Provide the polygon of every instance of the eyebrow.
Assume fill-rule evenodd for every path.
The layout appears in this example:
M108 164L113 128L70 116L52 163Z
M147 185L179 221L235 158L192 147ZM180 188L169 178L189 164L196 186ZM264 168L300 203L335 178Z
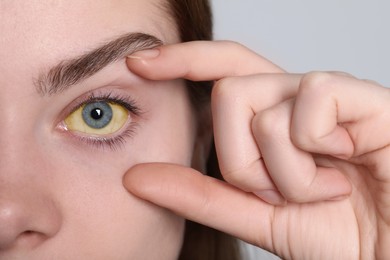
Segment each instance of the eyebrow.
M154 48L163 44L161 40L154 36L143 33L129 33L114 39L80 56L62 61L50 69L45 73L41 73L38 78L34 81L38 93L43 96L57 94L63 92L72 86L90 77L110 64L135 52L142 50Z

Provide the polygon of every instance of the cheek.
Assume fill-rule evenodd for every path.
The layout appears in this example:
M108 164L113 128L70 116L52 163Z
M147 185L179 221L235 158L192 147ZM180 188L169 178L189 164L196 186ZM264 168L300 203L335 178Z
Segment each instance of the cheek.
M55 252L62 252L58 257L63 257L64 252L68 252L75 259L95 257L102 259L140 259L151 258L158 259L160 254L174 255L179 251L182 239L184 221L180 218L165 210L151 205L132 196L123 188L122 181L123 170L116 166L116 160L112 160L110 165L97 162L93 165L89 163L83 163L80 157L80 161L75 161L71 164L64 160L53 162L56 166L57 171L52 172L51 179L53 198L62 213L62 223L61 230L48 246ZM148 250L144 249L149 246L153 248Z

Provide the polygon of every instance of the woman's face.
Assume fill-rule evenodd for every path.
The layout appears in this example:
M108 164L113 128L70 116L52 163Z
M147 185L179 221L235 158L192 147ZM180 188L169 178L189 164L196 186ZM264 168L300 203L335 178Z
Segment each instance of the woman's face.
M151 44L147 36L140 39L139 35L130 35L136 32L152 35L167 43L178 42L178 36L161 0L59 0L47 1L1 0L0 7L0 259L166 259L175 258L180 250L184 221L167 211L139 200L126 192L122 185L122 177L127 169L137 163L157 161L190 165L195 136L195 123L185 87L182 81L154 82L143 80L127 70L124 58L134 50Z

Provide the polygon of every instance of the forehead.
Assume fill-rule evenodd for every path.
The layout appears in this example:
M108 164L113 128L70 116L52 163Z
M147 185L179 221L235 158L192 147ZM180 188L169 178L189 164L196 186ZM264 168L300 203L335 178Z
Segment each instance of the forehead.
M0 68L4 75L6 70L12 68L23 68L44 66L54 64L60 60L79 55L116 36L131 32L142 32L154 35L166 42L175 42L178 38L165 6L165 0L39 0L0 0L0 30L1 34L0 45Z

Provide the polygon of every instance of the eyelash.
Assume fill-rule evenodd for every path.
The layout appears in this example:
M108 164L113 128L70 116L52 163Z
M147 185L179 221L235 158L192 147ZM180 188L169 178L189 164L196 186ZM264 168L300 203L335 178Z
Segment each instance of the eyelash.
M138 125L138 122L131 122L126 125L124 130L116 136L110 137L86 136L75 134L71 131L67 130L66 131L71 133L73 137L74 137L88 145L101 149L109 148L114 151L122 148L125 143L127 138L132 138ZM90 95L78 102L78 104L69 111L66 115L67 116L74 112L82 106L87 104L101 101L109 103L114 103L122 106L129 111L130 114L138 117L142 115L141 109L137 106L136 101L129 96L119 95L111 93L103 94L102 95L98 94L91 93Z

